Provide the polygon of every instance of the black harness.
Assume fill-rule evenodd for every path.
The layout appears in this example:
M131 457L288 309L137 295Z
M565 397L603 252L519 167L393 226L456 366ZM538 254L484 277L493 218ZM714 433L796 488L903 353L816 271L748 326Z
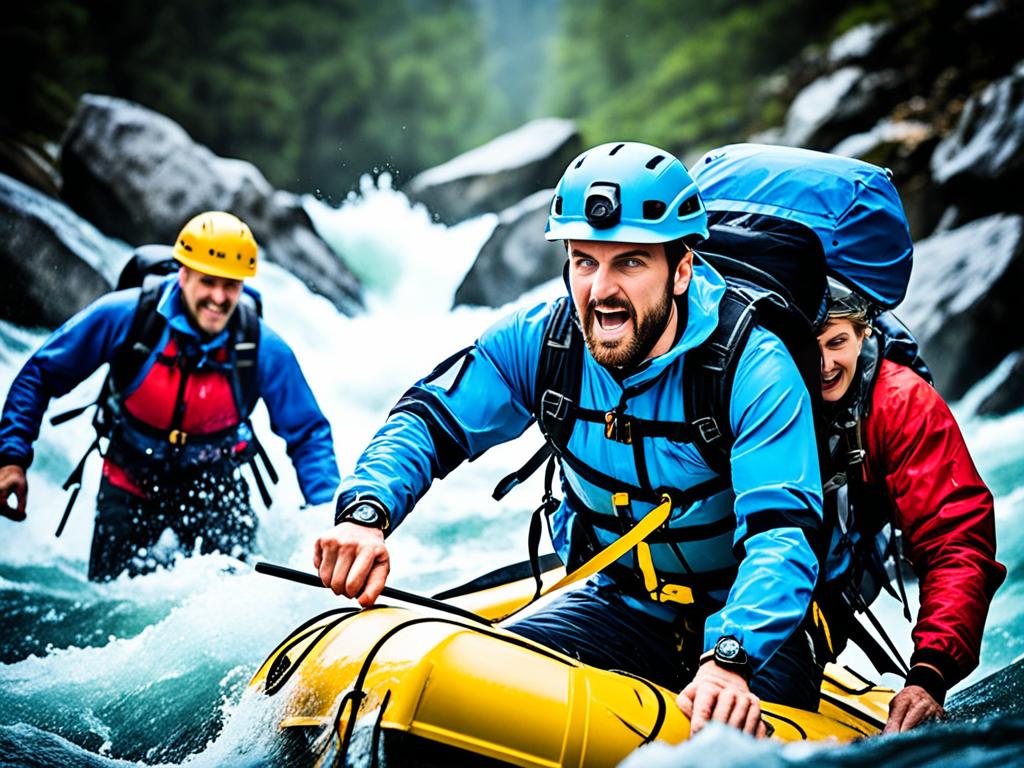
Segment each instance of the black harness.
M534 413L546 443L518 470L502 479L492 494L498 501L547 462L544 496L531 521L529 541L530 559L539 584L538 552L541 524L560 506L552 491L555 463L565 466L593 485L627 493L632 500L656 504L667 494L676 508L684 508L731 488L730 451L735 438L730 427L729 408L737 364L754 325L762 325L780 336L796 363L813 402L815 427L821 427L820 358L815 337L805 316L794 306L783 288L763 272L725 257L701 255L726 277L727 289L720 302L718 324L707 340L687 354L683 371L684 421L645 420L629 413L629 401L656 384L657 379L624 389L618 403L605 412L579 406L585 343L572 302L565 296L556 302L545 330L536 376ZM716 476L686 488L652 487L646 468L644 438L651 437L692 444ZM577 420L601 424L606 438L632 447L638 483L628 483L597 470L567 448ZM563 484L568 502L577 514L568 564L570 570L587 560L599 549L594 528L624 534L634 523L632 515L625 508L613 516L593 510L574 494L568 484ZM666 543L673 549L685 570L689 568L675 544L712 538L735 528L735 518L727 517L714 523L677 529L661 528L647 539L652 543ZM812 543L818 544L819 522L814 514L766 511L748 535L782 524L801 526ZM718 572L694 574L693 582L704 592L730 586L736 574L735 566ZM625 577L620 583L636 582L636 573L616 563L604 570L608 575Z

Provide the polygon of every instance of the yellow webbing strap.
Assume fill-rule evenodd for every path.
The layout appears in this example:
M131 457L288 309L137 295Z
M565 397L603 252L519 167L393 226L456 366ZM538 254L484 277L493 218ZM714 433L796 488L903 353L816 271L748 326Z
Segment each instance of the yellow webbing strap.
M828 624L825 615L821 610L817 601L813 600L811 607L812 615L815 626L821 630L829 652L834 658L835 654Z
M672 510L672 501L668 495L663 495L661 503L649 512L633 527L629 531L606 547L581 566L541 592L544 595L595 574L623 556L640 543L667 520Z

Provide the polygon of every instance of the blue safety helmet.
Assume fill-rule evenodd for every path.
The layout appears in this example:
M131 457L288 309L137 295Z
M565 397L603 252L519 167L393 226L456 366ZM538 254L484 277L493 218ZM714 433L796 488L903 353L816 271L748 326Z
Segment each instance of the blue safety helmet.
M548 240L582 240L645 243L664 243L684 238L691 245L708 237L707 216L698 188L682 163L669 152L650 145L633 142L612 142L586 151L571 162L558 184L552 203L545 235Z

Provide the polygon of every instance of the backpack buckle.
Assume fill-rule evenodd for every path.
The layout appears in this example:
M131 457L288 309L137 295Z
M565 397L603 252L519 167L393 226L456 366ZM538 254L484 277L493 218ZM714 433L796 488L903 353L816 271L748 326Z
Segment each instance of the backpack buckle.
M541 399L541 407L543 414L559 421L563 421L568 414L572 400L559 393L549 389L545 391Z
M628 415L616 413L615 411L610 411L605 414L605 435L607 439L626 444L632 444L632 420Z
M718 440L722 437L721 431L714 417L707 416L697 419L692 422L699 432L704 442L710 444Z

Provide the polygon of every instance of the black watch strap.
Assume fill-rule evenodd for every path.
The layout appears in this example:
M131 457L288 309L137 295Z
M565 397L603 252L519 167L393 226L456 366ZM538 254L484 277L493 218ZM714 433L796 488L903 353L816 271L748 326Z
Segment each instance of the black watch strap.
M736 673L742 676L748 682L754 674L747 654L740 643L735 637L728 635L719 638L714 648L702 654L699 661L700 665L713 660L719 667Z
M390 519L385 507L375 499L363 498L352 502L339 512L336 518L336 524L348 522L385 531L390 528Z

